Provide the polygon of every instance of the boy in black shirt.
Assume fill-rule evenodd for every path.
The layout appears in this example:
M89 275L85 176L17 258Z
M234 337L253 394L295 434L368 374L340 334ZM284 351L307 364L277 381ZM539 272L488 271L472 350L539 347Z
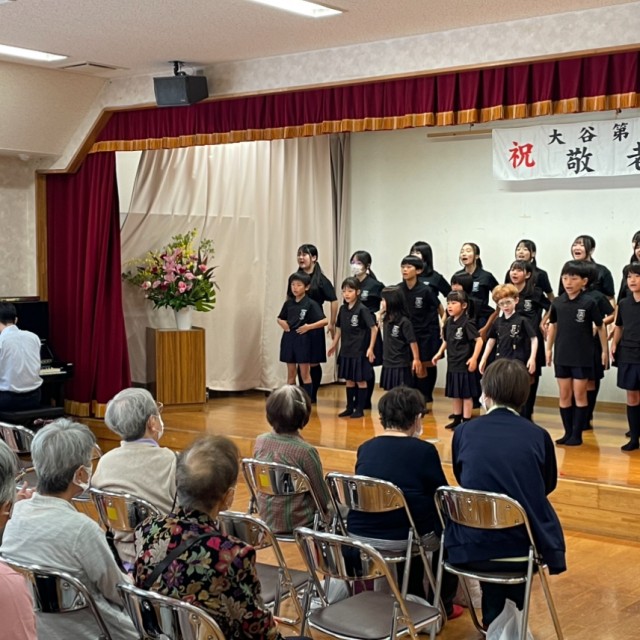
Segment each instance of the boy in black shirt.
M562 283L565 292L553 301L550 310L546 353L547 365L551 366L552 354L559 391L559 407L565 433L556 443L571 446L582 445L582 432L587 425L589 412L587 393L588 380L594 378L593 364L594 358L593 325L597 326L597 331L602 348L602 366L608 368L608 344L602 316L595 299L583 292L589 281L589 267L579 261L568 261L562 268Z
M417 343L424 372L424 376L417 376L414 381L414 385L423 395L427 404L433 401L432 395L437 376L437 369L432 362L432 358L438 351L442 343L440 326L439 303L437 296L429 285L419 281L419 275L423 272L424 263L416 256L411 255L404 257L401 263L402 276L403 280L399 285L400 290L405 297Z

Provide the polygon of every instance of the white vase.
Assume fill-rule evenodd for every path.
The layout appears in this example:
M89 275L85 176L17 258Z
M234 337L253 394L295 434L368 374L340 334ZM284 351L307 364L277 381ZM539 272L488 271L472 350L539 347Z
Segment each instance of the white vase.
M192 307L186 307L179 310L174 310L176 325L178 330L183 331L190 330L192 327Z

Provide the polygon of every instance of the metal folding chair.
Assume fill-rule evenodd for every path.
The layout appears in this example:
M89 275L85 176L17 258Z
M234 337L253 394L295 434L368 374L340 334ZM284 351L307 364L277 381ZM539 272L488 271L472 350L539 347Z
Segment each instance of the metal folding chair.
M306 528L297 528L294 533L312 580L306 589L303 608L304 620L300 634L305 635L307 625L326 634L345 639L372 640L390 640L400 636L408 635L414 640L418 640L418 633L429 626L437 627L443 620L438 609L432 606L408 601L402 597L389 567L380 553L371 546L348 537L316 531ZM322 581L317 574L325 577L350 582L357 580L375 580L383 578L387 581L390 593L375 591L364 591L329 605ZM355 569L344 558L354 551L360 554L361 566ZM310 611L311 595L317 594L323 607Z
M19 455L24 454L30 454L32 441L35 435L35 432L21 425L15 425L4 422L0 422L0 436L14 453Z
M265 522L254 516L237 512L226 511L218 513L218 521L222 533L233 536L254 547L258 551L269 547L278 565L257 563L257 572L262 588L262 596L266 605L273 608L274 617L277 621L292 625L300 623L302 619L302 608L297 592L306 585L309 579L306 571L299 571L288 568L278 541ZM290 597L297 615L297 620L279 616L280 604L285 597Z
M401 589L401 593L404 598L407 594L409 575L409 567L412 556L419 555L422 561L429 582L434 593L436 588L436 583L425 549L402 490L393 483L376 478L365 476L332 472L325 475L332 499L339 510L339 505L343 505L350 510L372 513L380 513L404 509L408 520L409 526L407 541L393 541L398 543L398 548L394 549L387 545L372 544L383 556L388 563L394 563L405 562L405 567Z
M142 639L175 640L225 640L225 637L217 622L203 610L186 602L165 596L152 591L146 591L127 583L117 585L126 609Z
M443 526L436 583L436 594L439 598L444 570L460 577L474 625L482 634L486 633L478 620L465 579L469 578L484 582L503 584L525 584L525 593L520 638L526 640L531 591L534 569L539 576L558 639L562 640L563 636L545 572L546 566L536 548L526 512L516 500L502 494L445 486L437 489L435 497L436 507ZM526 572L481 572L458 567L444 560L443 553L446 527L453 524L477 529L494 530L522 527L526 530L529 540ZM435 637L432 631L431 640Z
M259 494L284 497L284 499L303 494L309 494L314 502L316 510L313 525L314 529L322 528L330 531L334 525L332 521L333 517L326 509L313 487L307 475L298 468L280 463L259 461L251 458L244 458L242 462L243 473L251 494L251 501L249 507L249 513L257 513L257 499ZM276 538L281 541L292 542L294 538L292 533L283 534L275 533Z
M151 516L159 517L161 514L159 509L149 502L132 494L105 490L90 487L88 491L98 513L102 525L108 530L115 532L133 533L138 525Z
M32 589L35 611L45 613L67 613L84 609L89 609L94 618L99 631L99 640L111 640L111 635L89 590L79 579L63 571L39 565L22 563L2 556L0 561L6 564L15 571L21 574L26 578Z

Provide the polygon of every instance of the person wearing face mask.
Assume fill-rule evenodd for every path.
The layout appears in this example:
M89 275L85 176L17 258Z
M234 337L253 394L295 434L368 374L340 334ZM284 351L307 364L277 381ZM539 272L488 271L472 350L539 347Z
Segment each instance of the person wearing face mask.
M92 481L93 486L100 489L128 493L147 500L163 513L169 513L173 507L176 493L175 478L177 456L172 450L158 446L163 433L162 405L157 403L149 391L139 388L129 388L119 392L107 405L105 423L109 429L121 438L120 446L104 454L98 462ZM134 564L135 554L132 535L116 531L115 538L116 549L125 566Z
M136 545L135 582L138 587L149 589L176 599L183 599L207 611L219 624L225 637L237 640L282 640L270 611L264 607L260 594L260 585L256 571L256 554L253 548L237 539L220 533L216 520L218 513L229 508L233 502L239 470L239 452L235 444L227 437L207 435L197 440L180 455L177 470L177 508L166 517L148 519L136 529Z
M79 579L89 590L114 640L133 640L139 638L128 615L124 612L116 585L129 579L118 567L100 526L89 517L77 511L72 503L72 498L83 492L90 485L95 438L87 426L63 418L48 424L37 433L32 442L32 458L38 478L38 490L31 499L18 501L14 506L12 516L5 529L0 554L9 560L46 566L70 573ZM96 637L98 631L94 618L89 609L82 609L68 614L36 613L38 637L53 640Z
M36 640L36 628L32 597L23 576L13 570L7 565L0 561L0 620L2 620L2 630L0 637L10 638L14 640ZM3 530L10 516L13 505L17 498L16 491L15 477L18 471L18 462L16 457L4 441L0 440L0 539Z
M380 420L384 430L381 434L363 443L358 449L355 470L356 474L382 479L393 483L403 491L413 519L425 545L437 550L441 528L435 507L434 496L436 489L448 483L443 471L438 452L434 445L421 439L424 410L424 398L418 390L401 385L390 390L378 402ZM380 513L348 512L347 527L349 535L373 544L376 548L392 550L403 550L409 533L409 524L403 509ZM418 556L411 562L408 593L428 599L424 586L424 568ZM449 619L460 616L462 609L453 603L458 581L456 577L449 573L441 594ZM400 563L397 577L401 583L404 566Z
M382 299L382 291L385 285L377 279L371 268L372 260L370 253L364 250L356 250L350 258L350 265L351 275L359 281L361 286L360 301L375 315L379 312ZM375 368L382 365L383 353L382 332L378 330L374 347L374 360L371 365ZM375 385L375 375L367 381L367 391L364 409L372 409L372 397Z

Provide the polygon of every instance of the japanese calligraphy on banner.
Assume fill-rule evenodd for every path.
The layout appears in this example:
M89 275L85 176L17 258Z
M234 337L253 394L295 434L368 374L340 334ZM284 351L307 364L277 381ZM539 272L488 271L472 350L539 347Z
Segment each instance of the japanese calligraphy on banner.
M554 124L508 129L493 129L493 176L501 180L526 180L546 178L573 178L591 176L640 175L640 118L631 118L626 120L604 121L564 125Z

